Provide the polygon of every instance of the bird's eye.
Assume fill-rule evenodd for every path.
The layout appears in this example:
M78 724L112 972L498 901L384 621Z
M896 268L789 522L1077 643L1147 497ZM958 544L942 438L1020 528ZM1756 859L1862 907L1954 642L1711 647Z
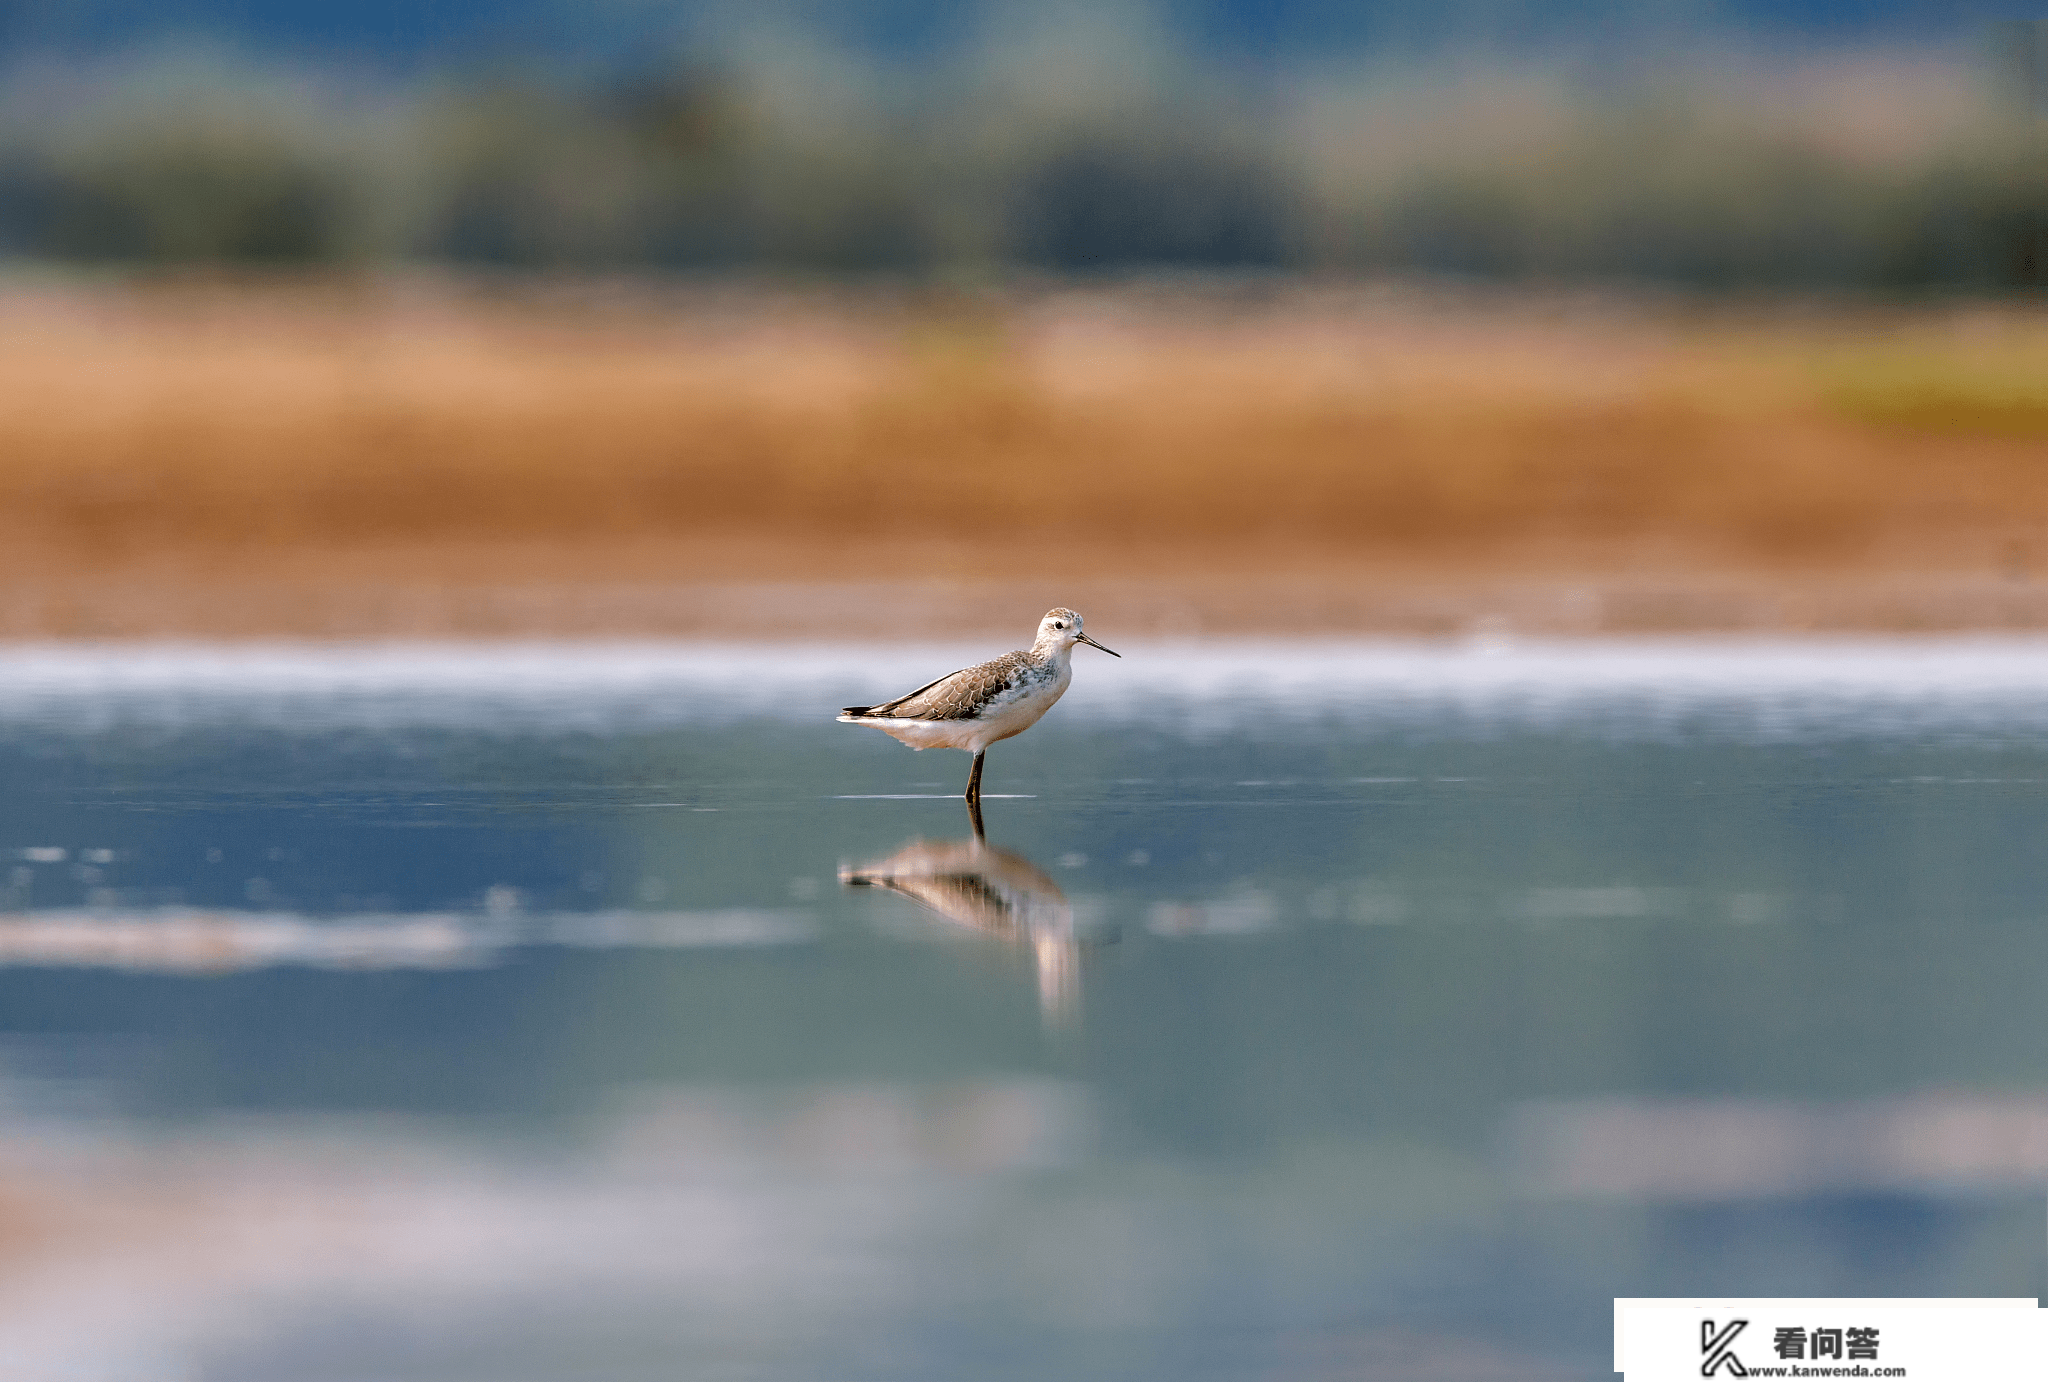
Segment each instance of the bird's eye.
M1065 625L1063 621L1055 621L1053 626L1057 629L1064 629Z

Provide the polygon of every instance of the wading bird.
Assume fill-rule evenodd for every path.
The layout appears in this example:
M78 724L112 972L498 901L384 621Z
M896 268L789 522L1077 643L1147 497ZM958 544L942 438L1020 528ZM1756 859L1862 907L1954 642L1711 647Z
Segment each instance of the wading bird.
M972 752L973 760L965 797L971 808L978 805L985 752L991 744L1024 732L1062 697L1071 680L1070 658L1075 644L1084 642L1117 657L1121 657L1085 634L1081 615L1059 606L1043 616L1033 646L945 676L906 695L878 705L846 707L837 718L842 722L873 726L914 748L949 747Z

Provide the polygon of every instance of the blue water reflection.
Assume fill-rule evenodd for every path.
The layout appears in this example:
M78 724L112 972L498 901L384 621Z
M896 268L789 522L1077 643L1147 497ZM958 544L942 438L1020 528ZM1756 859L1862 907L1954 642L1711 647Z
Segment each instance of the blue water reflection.
M990 759L984 843L956 797L963 761L844 731L829 712L903 669L817 650L161 651L30 650L0 658L0 1272L0 1371L97 1378L1266 1378L1606 1376L1614 1294L2039 1295L2048 1179L2048 836L2048 650L2030 643L1296 650L1147 649Z

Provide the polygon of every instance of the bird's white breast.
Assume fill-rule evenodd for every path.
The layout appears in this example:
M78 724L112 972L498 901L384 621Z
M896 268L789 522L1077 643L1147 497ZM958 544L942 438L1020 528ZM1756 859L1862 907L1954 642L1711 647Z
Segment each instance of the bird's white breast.
M1023 732L1044 715L1063 695L1071 681L1071 667L1063 661L1055 667L1047 669L1050 675L1026 678L985 705L973 723L980 727L980 732L974 736L976 752L990 744Z

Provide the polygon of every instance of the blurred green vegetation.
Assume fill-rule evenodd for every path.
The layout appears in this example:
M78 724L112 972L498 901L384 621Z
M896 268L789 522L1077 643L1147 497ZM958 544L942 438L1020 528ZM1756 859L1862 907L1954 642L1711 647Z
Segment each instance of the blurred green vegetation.
M1148 267L1365 273L1416 271L1517 279L1619 278L1710 287L1992 288L2048 282L2048 145L2030 98L2016 107L1995 66L1924 53L1825 54L1765 63L1738 53L1696 55L1673 67L1589 74L1566 62L1369 64L1251 73L1218 70L1144 35L1050 45L1028 37L912 71L784 43L649 63L642 71L565 76L516 71L371 79L213 51L167 50L0 74L0 254L39 260L123 264L444 262L542 268L905 273L967 283L1018 270L1068 273Z
M2048 359L2037 350L2001 348L1970 352L1907 345L1856 352L1824 363L1819 371L1823 399L1839 414L1888 428L1943 434L2023 438L2048 438Z

